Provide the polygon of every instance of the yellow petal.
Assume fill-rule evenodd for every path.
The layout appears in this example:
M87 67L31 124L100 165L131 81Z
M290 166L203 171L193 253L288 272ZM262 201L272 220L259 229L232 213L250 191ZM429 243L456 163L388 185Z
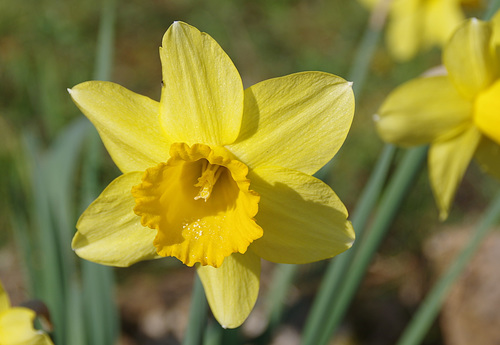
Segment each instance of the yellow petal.
M490 45L490 40L492 31L489 23L473 18L460 25L444 48L443 53L443 61L448 71L450 78L457 88L466 99L473 99L480 92L490 85L496 75L496 68L494 56L491 54Z
M218 146L232 143L237 138L241 125L243 106L243 86L238 72L230 59L218 44L207 33L202 33L193 27L181 22L174 22L167 31L163 38L163 45L160 49L160 54L163 72L163 85L161 101L162 124L173 140L190 144L201 143Z
M329 186L314 177L295 171L283 168L267 167L256 169L251 175L252 187L261 195L260 208L256 218L258 223L264 230L264 235L252 244L251 249L258 255L265 259L273 262L297 264L307 263L332 257L350 248L354 240L354 232L351 224L347 219L348 213L343 204Z
M0 312L1 312L9 308L10 308L10 299L1 282L0 283Z
M464 16L461 10L460 1L456 0L440 0L436 1L425 1L425 15L424 44L429 48L435 45L442 45L446 43L460 23L464 20Z
M260 258L250 250L243 254L237 253L227 257L221 267L217 268L210 266L197 266L197 271L204 287L205 293L212 312L217 320L223 328L235 328L241 325L246 319L254 307L258 295L260 278Z
M232 159L222 149L217 152L206 145L196 144L191 147L184 143L177 143L172 145L170 153L171 157L168 162L146 170L141 183L132 188L132 193L136 200L135 213L140 216L142 224L158 231L154 244L161 256L174 256L190 267L196 263L219 267L225 258L236 252L245 253L250 243L257 238L262 237L262 231L253 218L258 210L259 195L249 189L249 182L246 176L249 169L242 163Z
M33 321L36 315L35 312L29 309L20 307L15 307L0 313L0 344L5 345L52 345L52 342L48 336L42 332L34 329L33 325Z
M424 27L424 9L420 0L394 0L392 4L392 9L390 13L390 19L387 28L387 42L388 48L392 56L396 59L402 61L408 60L414 56L421 47Z
M114 83L106 82L91 81L80 84L69 90L71 96L78 107L87 116L97 129L108 151L116 164L122 172L143 171L148 167L167 160L170 142L161 128L159 116L159 103L141 95L132 92Z
M475 152L481 138L481 134L474 126L470 126L470 128L454 138L441 142L432 144L429 151L429 173L431 185L440 213L440 219L445 220L448 215L449 209L457 188L460 183L467 168Z
M241 134L236 143L227 147L239 159L252 168L262 165L276 165L298 170L310 174L314 173L331 159L342 145L350 127L354 111L354 99L351 84L340 78L330 74L317 72L304 72L264 81L245 90L245 103L244 116Z
M481 141L476 151L475 157L479 164L482 170L500 180L500 145L487 138L483 136Z
M77 224L78 231L73 238L72 246L77 255L87 260L106 265L125 267L139 261L158 258L153 242L157 231L141 226L140 217L133 212L135 201L131 193L132 186L140 183L143 172L135 172L122 175L113 181L87 209L80 218Z
M496 81L490 88L479 94L475 102L474 113L474 121L476 126L487 136L498 144L500 144L500 81Z
M384 102L375 118L378 133L384 141L405 146L410 146L426 144L436 140L444 140L455 135L462 130L464 125L468 125L472 117L472 103L462 98L445 75L435 77L417 78L402 85L393 91Z

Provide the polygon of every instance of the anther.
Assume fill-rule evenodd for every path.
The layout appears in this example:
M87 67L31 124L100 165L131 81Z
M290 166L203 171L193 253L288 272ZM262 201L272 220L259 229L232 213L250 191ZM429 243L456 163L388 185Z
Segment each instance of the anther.
M210 196L212 192L212 190L221 174L223 169L218 169L222 166L217 165L213 165L204 160L202 168L202 174L198 179L198 183L193 186L197 187L201 187L200 191L194 198L195 200L202 199L206 202Z

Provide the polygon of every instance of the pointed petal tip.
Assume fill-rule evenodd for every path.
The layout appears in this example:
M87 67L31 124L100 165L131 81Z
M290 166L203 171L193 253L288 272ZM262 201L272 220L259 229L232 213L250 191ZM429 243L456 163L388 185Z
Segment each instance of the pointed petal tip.
M176 20L172 22L171 27L173 29L178 29L182 26L185 25L183 26L188 26L190 25L184 22L179 20Z
M446 221L448 217L448 210L441 210L439 213L439 221L442 222Z
M348 83L348 86L352 87L354 83L355 82L350 81L346 82Z
M70 88L67 88L67 92L71 95L73 92L74 91Z

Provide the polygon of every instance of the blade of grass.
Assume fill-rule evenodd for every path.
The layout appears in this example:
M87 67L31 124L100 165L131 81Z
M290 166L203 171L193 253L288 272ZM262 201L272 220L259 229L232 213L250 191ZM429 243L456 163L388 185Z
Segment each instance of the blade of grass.
M285 305L284 303L289 289L297 273L297 265L283 264L278 264L275 268L274 274L267 298L267 304L269 307L269 328L272 332L278 325L280 323Z
M490 232L492 228L500 219L500 194L499 192L490 205L479 224L476 232L475 230L467 244L457 256L448 269L434 285L432 289L422 303L417 312L405 330L397 344L400 345L415 345L421 343L435 319L439 311L448 292L465 268L482 242L486 235Z
M48 196L52 217L55 225L54 229L59 247L59 253L62 271L61 272L65 291L69 291L71 282L77 272L75 258L70 246L73 226L75 216L74 185L77 168L81 151L85 137L90 128L89 123L83 119L78 119L71 123L60 133L47 152L45 158L47 170L46 179L46 183L48 187Z
M45 302L51 312L53 324L56 326L54 330L54 335L56 343L65 343L65 323L64 310L65 292L61 274L62 270L59 258L59 250L57 237L53 230L55 226L50 215L49 193L46 182L46 178L47 170L41 157L41 153L37 150L41 145L34 135L30 134L24 134L25 150L27 154L28 166L31 173L31 191L26 191L27 195L33 194L33 204L30 213L30 218L36 226L37 247L33 248L37 253L40 266L38 267L41 273L36 276L43 277L40 282L34 282L41 285L40 290L42 294L36 297Z
M12 224L14 239L16 246L16 251L20 253L19 257L22 258L23 270L23 274L26 284L27 291L29 296L42 296L43 292L40 286L37 282L41 282L40 271L36 268L38 260L32 249L34 248L28 223L25 214L18 208L20 207L16 205L12 207L12 211L10 215L10 224Z
M500 1L498 0L490 0L488 6L488 7L483 18L484 21L490 20L493 16L500 8Z
M65 344L78 345L82 345L93 344L88 341L86 331L85 332L84 305L88 302L83 297L81 285L74 277L70 282L66 313L67 317L67 339L70 339L70 343Z
M356 97L356 101L358 101L368 73L371 62L381 36L388 12L390 3L393 0L379 0L372 12L370 16L368 25L364 33L354 58L352 66L348 75L349 80L353 81L353 90Z
M116 14L117 0L107 0L102 2L102 9L98 37L98 42L96 54L96 62L94 74L94 78L98 80L110 80L114 53L114 45Z
M81 150L84 143L84 139L90 128L90 124L83 119L77 119L63 130L58 136L47 152L45 159L47 168L46 181L48 188L48 197L50 209L54 224L53 230L56 240L61 270L60 274L64 295L59 298L64 298L65 329L66 343L85 345L85 326L83 322L76 322L82 319L83 303L81 295L81 288L77 283L77 267L74 254L71 249L71 238L75 215L74 183Z

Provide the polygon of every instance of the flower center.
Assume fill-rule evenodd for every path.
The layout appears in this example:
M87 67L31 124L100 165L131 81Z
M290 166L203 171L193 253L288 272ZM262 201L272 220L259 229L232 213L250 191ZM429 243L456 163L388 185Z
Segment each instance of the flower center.
M259 195L253 191L249 190L250 182L246 177L248 170L246 165L232 158L229 153L222 148L213 149L206 145L196 144L191 147L184 143L176 143L171 146L169 160L145 171L141 183L131 189L136 202L134 212L141 217L141 224L157 230L157 235L153 243L159 255L176 257L190 267L196 263L219 267L225 258L235 252L245 253L250 243L263 235L262 229L255 223L254 218L258 210Z
M197 187L201 187L200 191L194 198L195 200L202 199L206 202L210 195L215 184L222 173L223 169L218 169L222 166L218 165L213 165L209 163L205 160L203 160L202 171L202 175L198 179L198 183L193 186Z

